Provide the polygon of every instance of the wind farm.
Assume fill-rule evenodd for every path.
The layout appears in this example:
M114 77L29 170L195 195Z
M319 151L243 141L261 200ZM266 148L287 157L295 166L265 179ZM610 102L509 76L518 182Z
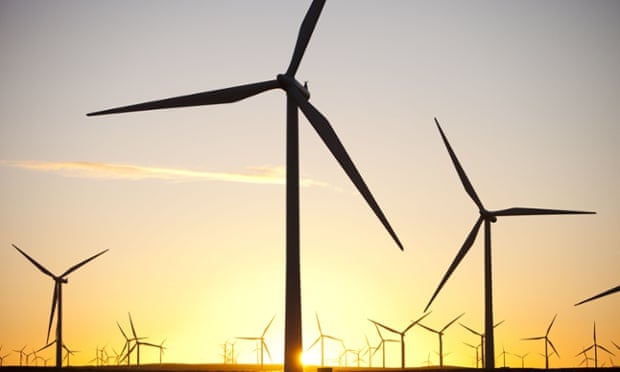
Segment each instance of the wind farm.
M482 338L458 323L485 335L484 238L479 236L431 302L432 313L401 336L367 320L373 319L400 332L420 316L481 212L465 192L434 116L485 207L523 205L597 212L593 215L504 218L492 226L493 321L507 320L493 330L495 368L545 368L544 341L522 341L522 337L541 336L556 313L549 337L559 354L549 346L549 368L595 367L606 368L619 364L618 279L620 206L617 144L620 139L618 103L618 6L610 2L488 3L301 1L151 2L147 7L137 1L32 3L9 0L0 6L0 44L3 48L0 141L0 235L6 238L0 253L0 346L1 368L55 367L57 325L50 325L55 283L11 245L15 244L54 275L108 247L110 251L67 275L70 285L62 285L62 368L284 370L291 312L287 310L289 244L291 192L298 194L299 282L297 357L305 369L481 368ZM227 101L232 93L277 85L274 89L224 104L86 117L87 113L123 104L197 93ZM321 134L333 131L404 250L398 244L352 178ZM287 160L289 110L298 112L297 161ZM258 340L238 340L239 336L258 336L276 314L263 338L271 358ZM299 168L295 192L287 180L294 164ZM596 343L616 355L593 346L593 320L596 324Z

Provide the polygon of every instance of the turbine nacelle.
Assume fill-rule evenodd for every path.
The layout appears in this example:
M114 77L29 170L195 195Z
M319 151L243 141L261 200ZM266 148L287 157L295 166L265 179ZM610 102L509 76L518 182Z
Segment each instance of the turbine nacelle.
M496 217L493 213L486 210L482 210L481 209L480 214L483 220L487 220L493 223L497 222L497 215Z
M297 90L303 95L306 100L309 100L310 96L310 93L307 87L307 82L302 85L302 84L293 77L289 75L285 74L277 74L277 80L285 91L287 91L292 88Z

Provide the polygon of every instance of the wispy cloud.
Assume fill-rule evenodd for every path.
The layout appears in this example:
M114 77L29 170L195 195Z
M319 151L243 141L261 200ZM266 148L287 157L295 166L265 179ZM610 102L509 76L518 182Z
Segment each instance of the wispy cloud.
M27 170L52 173L65 177L83 178L107 180L137 180L154 179L181 182L192 181L217 181L260 184L285 184L285 168L281 166L270 166L248 167L245 172L234 173L220 172L213 172L176 168L149 167L137 165L90 162L57 162L35 161L0 161L0 165ZM327 183L305 178L299 180L302 186L328 187Z

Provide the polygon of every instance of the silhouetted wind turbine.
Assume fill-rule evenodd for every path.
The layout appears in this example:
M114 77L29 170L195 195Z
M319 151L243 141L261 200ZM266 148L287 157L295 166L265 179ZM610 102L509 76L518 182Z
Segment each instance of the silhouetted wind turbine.
M476 346L473 345L465 342L463 342L465 345L469 347L474 349L476 354L475 358L476 362L476 368L479 368L479 362L481 358L480 359L479 353L479 349L481 349L483 344L482 343Z
M286 264L284 366L286 372L301 372L302 332L300 270L299 162L298 109L300 109L339 163L401 250L403 246L329 122L309 101L310 94L306 86L301 84L295 76L326 0L314 0L311 5L301 25L292 58L285 73L276 75L276 79L228 88L154 101L89 113L88 116L171 108L219 104L236 102L272 89L283 89L287 97L287 135L286 205Z
M529 355L529 352L522 355L513 353L511 353L511 354L521 359L521 368L524 368L524 362L525 358Z
M365 335L365 339L367 347L368 359L368 367L371 368L372 368L372 357L377 349L377 348L371 346L368 336Z
M140 346L148 346L156 348L160 346L151 343L145 342L140 341L144 339L147 337L138 337L133 323L132 318L130 313L128 313L129 317L130 325L132 331L134 344L133 346L128 353L129 354L135 347L137 350L137 361L136 365L140 367Z
M485 354L485 346L484 348L486 338L484 333L479 332L467 326L462 323L459 323L460 325L472 333L480 337L481 353L481 359L482 367L485 368L485 361L486 363ZM503 320L494 325L493 329L494 328L500 325L505 321Z
M70 349L64 344L62 345L66 352L65 356L63 360L66 360L66 366L69 367L70 365L70 355L75 355L73 354L80 351Z
M620 291L620 284L616 287L612 288L593 296L579 302L574 305L577 306L590 301L615 293Z
M503 357L503 368L506 368L506 355L511 354L508 352L506 352L504 346L502 346L502 351L499 355L498 357Z
M2 367L4 360L9 354L10 356L10 351L9 353L2 355L0 355L0 367ZM2 348L1 344L0 347L0 353L2 349Z
M19 364L20 368L22 366L23 356L26 355L24 351L26 347L26 345L25 344L23 348L19 350L13 350L14 352L19 353Z
M382 349L382 367L385 368L385 355L386 351L385 346L387 342L399 342L398 340L392 339L385 339L381 333L377 324L378 323L374 323L375 327L380 338L380 341L374 352L378 351L381 347Z
M14 244L11 245L16 249L43 273L51 277L55 283L54 287L53 298L49 322L48 332L46 342L48 342L55 311L57 308L56 329L56 367L61 369L62 365L62 302L62 284L68 283L67 276L74 271L101 255L108 251L108 249L104 250L77 264L71 267L57 277L43 266L28 255Z
M343 340L330 335L324 334L322 331L322 329L318 315L319 314L315 312L316 319L319 332L319 336L317 338L306 350L307 351L311 349L313 347L318 343L320 342L321 362L321 367L325 366L324 365L324 342L325 338L340 342L343 342Z
M581 352L576 355L577 356L584 354L588 351L592 349L594 349L594 356L595 368L598 368L598 350L599 348L603 350L609 354L615 356L615 354L603 346L597 343L596 332L596 326L594 322L593 333L593 344L586 348Z
M480 216L441 281L438 287L432 296L425 310L427 310L452 273L456 268L472 246L475 240L482 223L484 221L485 231L485 247L484 251L485 283L485 333L487 341L485 344L486 368L494 368L494 342L493 319L491 246L491 223L497 222L497 217L510 216L543 215L586 214L593 214L594 212L575 211L517 207L494 211L490 211L485 208L480 200L448 141L436 118L435 122L455 168L464 187L467 193L479 209Z
M425 325L421 323L419 325L423 328L438 335L439 343L439 351L440 363L440 367L443 367L443 337L445 330L453 324L465 314L466 313L461 313L460 315L455 318L439 330L436 330Z
M548 369L549 367L549 357L552 355L548 353L548 345L550 345L555 353L559 356L559 354L551 341L548 337L552 326L557 316L557 313L553 318L547 329L547 330L544 336L532 337L528 338L524 338L521 340L545 340L545 355L544 353L545 361L545 368Z
M235 337L238 339L247 340L251 340L255 341L260 342L260 362L261 368L263 367L264 363L264 351L266 351L271 361L271 356L267 345L264 339L267 332L270 326L275 318L275 314L264 329L263 333L258 337Z
M399 331L373 320L368 319L373 323L389 331L397 334L400 336L401 350L401 368L405 368L405 343L404 339L405 335L411 328L417 324L423 319L430 314L430 312L425 314L418 319L409 324L403 331Z

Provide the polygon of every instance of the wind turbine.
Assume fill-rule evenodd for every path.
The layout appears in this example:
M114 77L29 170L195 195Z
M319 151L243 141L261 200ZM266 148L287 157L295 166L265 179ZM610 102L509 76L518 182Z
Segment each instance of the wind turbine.
M117 321L116 323L125 340L125 343L119 355L123 356L123 354L127 349L127 354L120 360L119 361L119 365L126 357L127 361L127 365L130 366L130 356L131 352L134 348L130 346L132 341L137 341L134 339L130 339Z
M69 367L70 365L70 355L75 355L73 354L80 351L75 350L71 350L64 344L62 345L66 352L65 356L63 360L66 360L66 366Z
M467 326L462 323L459 323L460 325L472 333L480 337L481 353L481 359L482 367L485 368L486 359L485 358L485 334L477 331ZM505 321L503 320L494 325L493 329L494 328L500 325Z
M521 359L521 368L524 368L524 362L525 358L529 355L529 352L522 355L513 353L511 353L511 354Z
M46 342L48 342L55 311L57 308L56 329L56 368L62 368L62 347L63 343L62 338L62 285L68 283L67 276L82 266L108 251L108 248L75 265L66 270L65 272L58 276L55 275L28 255L13 243L12 246L16 249L43 273L51 277L55 282L54 287L53 298Z
M145 342L140 341L147 338L145 337L138 337L133 323L132 318L130 313L128 313L129 317L130 325L132 331L134 344L132 348L128 351L128 358L130 353L135 347L137 350L137 366L140 366L140 346L148 346L157 348L160 345L156 345L151 343Z
M311 349L313 347L318 343L320 342L321 362L321 367L325 366L324 365L324 342L325 338L340 342L342 343L343 341L342 339L329 335L322 333L322 329L318 315L319 314L315 312L316 319L319 332L319 336L317 338L306 350L307 351Z
M577 306L590 301L609 295L620 291L620 284L616 287L612 288L593 296L579 302L573 306Z
M552 354L548 354L548 345L550 345L557 356L559 357L559 354L556 349L552 342L548 337L552 326L557 316L557 313L553 318L547 329L547 330L544 336L532 337L528 338L524 338L521 340L545 340L545 355L544 353L545 361L545 368L548 369L549 367L549 358Z
M509 355L510 353L505 351L504 345L503 347L502 345L502 352L500 353L498 357L503 357L503 368L506 368L506 355Z
M9 354L10 356L10 352L3 355L0 355L0 367L2 367L4 360ZM0 347L0 353L2 349L2 348L1 344Z
M481 349L483 344L482 343L476 346L473 345L465 342L463 342L465 345L469 347L474 349L476 354L475 358L476 362L476 368L479 368L479 362L481 358L480 359L479 353L479 349Z
M371 346L368 336L365 335L365 339L367 347L368 359L368 367L371 368L372 368L372 357L377 349L377 348Z
M23 356L27 355L26 354L24 351L26 347L26 345L25 344L23 348L19 350L13 350L14 352L19 353L19 365L21 368L22 364Z
M159 360L160 366L162 363L162 362L164 351L167 348L163 346L166 340L165 338L157 347L158 347L160 351L160 355Z
M271 356L267 345L264 339L265 335L267 332L270 326L275 318L275 314L264 329L263 333L258 337L235 337L238 339L247 340L251 340L255 341L260 342L260 361L261 369L263 368L264 362L264 351L266 351L271 361Z
M585 214L593 214L593 212L531 208L523 208L519 207L493 211L490 211L485 208L480 200L442 130L436 117L435 122L461 181L467 193L477 206L479 210L480 216L445 274L438 287L432 296L425 310L426 312L431 304L450 276L470 249L475 240L482 223L484 221L485 239L484 259L485 273L485 332L487 340L485 346L486 368L494 368L494 341L493 316L491 254L491 223L497 222L497 217L511 216L544 215Z
M615 356L615 354L603 346L597 343L596 332L596 326L594 322L593 335L593 344L586 348L581 352L576 355L577 356L584 354L588 351L592 349L594 349L594 356L595 368L598 368L598 350L599 348L603 350L609 354Z
M397 334L400 336L401 350L401 368L405 368L405 343L404 339L405 335L411 328L417 324L423 319L430 314L430 312L425 314L416 320L411 323L401 331L392 328L371 319L369 319L372 323L385 329L389 331Z
M374 352L378 351L381 347L382 349L382 367L385 368L385 355L386 351L385 346L387 342L399 342L398 340L392 339L385 339L381 333L379 329L379 326L375 323L374 322L375 327L380 338L380 341L378 345L375 349Z
M429 331L438 335L439 343L439 351L440 363L440 367L443 367L443 337L445 330L453 324L465 314L466 313L461 313L461 314L448 323L443 327L439 330L436 330L427 326L426 326L421 323L419 325L423 328Z
M299 168L298 109L300 109L339 163L401 250L403 246L329 122L309 101L310 94L306 86L301 84L295 76L326 0L313 0L311 5L301 25L292 58L285 73L277 75L275 79L233 87L148 102L100 111L87 114L89 116L149 110L184 107L230 103L242 100L272 89L281 89L285 91L287 98L286 152L287 156L286 185L286 263L284 368L286 372L301 372L302 333L300 263Z

